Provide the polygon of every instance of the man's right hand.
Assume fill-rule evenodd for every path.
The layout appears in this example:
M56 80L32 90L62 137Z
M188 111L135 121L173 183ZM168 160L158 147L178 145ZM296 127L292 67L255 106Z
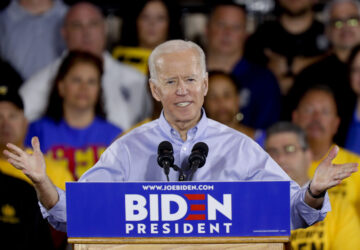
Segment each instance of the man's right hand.
M40 149L40 145L39 141L37 137L33 137L31 142L33 149L33 154L30 154L13 144L9 143L7 144L8 150L4 150L4 155L8 157L8 161L16 168L23 171L24 174L30 178L33 183L38 196L38 198L43 205L47 209L51 209L59 200L59 196L56 188L49 178L46 173L46 169L45 160L43 155Z
M47 178L45 160L43 155L40 149L40 145L39 141L37 137L33 137L31 142L33 149L33 154L29 154L17 146L11 143L8 143L7 146L9 150L3 150L4 155L8 158L9 163L10 163L16 168L23 171L24 174L29 177L31 181L35 184L41 183Z

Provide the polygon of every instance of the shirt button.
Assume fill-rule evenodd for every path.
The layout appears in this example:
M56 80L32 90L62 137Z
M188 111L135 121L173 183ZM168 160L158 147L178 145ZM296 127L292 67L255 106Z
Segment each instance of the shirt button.
M184 146L183 151L186 151L187 148L185 147Z

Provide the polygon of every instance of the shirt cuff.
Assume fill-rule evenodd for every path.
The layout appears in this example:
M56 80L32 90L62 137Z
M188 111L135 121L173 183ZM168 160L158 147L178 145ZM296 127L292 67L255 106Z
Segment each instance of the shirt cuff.
M48 210L42 205L40 201L38 202L40 207L41 212L44 219L47 219L52 226L56 229L62 231L66 232L66 219L67 221L66 212L66 200L65 191L61 190L60 188L56 187L59 197L59 199L55 206Z
M307 225L312 225L317 222L323 220L326 216L327 212L331 211L331 206L328 194L328 192L326 192L322 206L320 209L316 209L309 206L305 201L305 197L307 189L307 187L303 187L301 191L302 191L301 197L301 201L298 206L298 210L300 214L301 214Z

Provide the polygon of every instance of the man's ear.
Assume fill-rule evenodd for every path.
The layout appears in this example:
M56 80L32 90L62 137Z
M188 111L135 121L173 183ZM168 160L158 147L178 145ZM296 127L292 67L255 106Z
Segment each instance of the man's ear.
M151 91L153 98L159 102L161 101L159 92L157 84L155 83L151 80L149 80L149 83Z
M206 96L208 91L208 74L206 71L206 76L205 74L203 85L204 83L204 96Z

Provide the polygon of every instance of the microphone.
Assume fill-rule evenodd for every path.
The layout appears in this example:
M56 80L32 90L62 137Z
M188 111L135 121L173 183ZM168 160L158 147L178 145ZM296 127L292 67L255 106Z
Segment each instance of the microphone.
M189 166L187 170L190 170L191 172L189 176L189 180L192 180L192 178L197 169L202 167L205 164L208 153L209 148L208 147L204 142L199 142L194 145L194 146L188 160L189 162Z
M162 167L167 178L167 181L169 181L169 177L170 167L172 167L174 162L173 152L173 148L171 143L168 141L164 141L160 143L158 147L158 156L157 161L160 167Z

